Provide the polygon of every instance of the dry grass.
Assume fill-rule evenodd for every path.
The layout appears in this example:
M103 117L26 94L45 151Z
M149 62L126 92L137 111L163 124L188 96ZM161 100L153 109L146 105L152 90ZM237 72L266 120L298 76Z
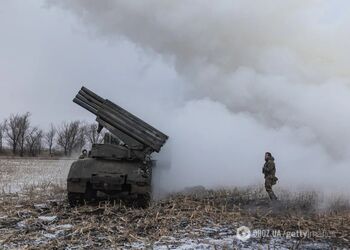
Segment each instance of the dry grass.
M243 246L259 248L261 246L296 248L305 248L306 244L310 244L314 242L324 244L329 247L349 247L350 233L350 212L348 203L338 199L326 209L318 210L319 198L315 193L302 193L297 195L285 192L280 202L269 203L262 189L253 188L226 190L205 190L180 194L174 194L164 199L153 202L148 209L137 209L124 206L121 202L114 201L71 208L67 202L64 188L54 183L29 187L21 194L3 194L0 198L0 246L7 248L42 249L85 248L127 248L158 247L164 249L179 246L184 238L190 241L199 243L208 242L218 249L232 249ZM283 237L276 239L269 237L256 237L246 242L241 242L235 239L236 228L243 224L253 229L268 229L281 230L281 232L301 230L313 232L326 232L328 237L297 237L290 239ZM42 220L39 216L58 216L51 221ZM232 239L223 243L219 239Z

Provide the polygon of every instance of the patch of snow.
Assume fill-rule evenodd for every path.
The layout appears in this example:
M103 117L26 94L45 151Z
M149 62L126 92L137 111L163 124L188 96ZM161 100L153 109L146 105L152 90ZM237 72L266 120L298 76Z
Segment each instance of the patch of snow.
M45 222L52 222L56 220L57 218L57 216L39 216L38 219Z
M55 226L56 229L60 229L65 230L72 229L73 227L73 225L69 224L62 224L64 225L59 225Z
M27 226L27 222L25 221L21 221L16 224L18 228L26 228Z
M162 237L151 246L139 241L124 245L133 249L147 249L151 248L157 250L164 250L173 249L177 250L202 249L247 249L245 250L254 249L262 249L260 250L277 249L286 250L292 248L299 242L297 240L287 239L283 237L271 237L262 242L257 237L253 237L245 242L241 241L236 237L236 233L231 229L224 227L223 228L217 227L203 227L203 228L192 230L195 231L204 232L206 235L195 237L190 237L183 235L179 237L167 236ZM332 246L327 243L321 243L303 242L300 246L304 249L328 249Z
M41 203L43 204L34 204L35 209L39 210L44 209L48 209L49 208L47 204L45 203Z
M56 234L46 233L42 235L45 237L50 239L54 239L58 236Z

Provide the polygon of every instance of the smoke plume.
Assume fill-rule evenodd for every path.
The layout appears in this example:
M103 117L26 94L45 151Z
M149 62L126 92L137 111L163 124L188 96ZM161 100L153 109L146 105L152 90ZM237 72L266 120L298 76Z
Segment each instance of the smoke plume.
M155 97L158 104L157 113L148 115L153 123L169 135L171 139L160 154L156 180L160 189L172 190L192 185L203 185L209 187L247 185L262 182L261 168L265 151L271 151L275 155L280 186L322 188L327 191L347 191L349 187L347 179L349 175L350 129L350 52L348 48L350 17L350 2L345 0L331 1L322 0L298 1L294 0L278 1L274 0L256 1L239 0L231 1L190 0L180 1L149 0L143 1L106 0L102 1L84 0L48 1L77 14L90 30L98 36L113 42L126 39L151 56L160 56L169 66L173 67L183 81L177 82L179 91L163 88L165 98ZM150 112L143 103L142 112Z

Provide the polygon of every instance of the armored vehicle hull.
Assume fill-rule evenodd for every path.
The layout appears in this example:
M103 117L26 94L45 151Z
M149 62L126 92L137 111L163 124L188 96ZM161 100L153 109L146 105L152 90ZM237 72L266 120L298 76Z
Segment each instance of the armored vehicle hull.
M74 161L68 174L67 183L68 198L71 205L75 205L86 201L96 200L102 198L109 198L132 199L137 206L147 206L150 197L151 187L151 173L153 162L147 165L140 161L119 161L103 159L89 158Z
M141 206L147 206L150 198L151 186L151 174L152 168L155 164L151 157L152 152L159 152L161 148L167 140L168 136L109 100L104 99L83 86L76 96L73 101L95 115L98 126L97 132L100 133L102 129L106 129L109 133L105 133L103 144L93 143L89 154L85 148L79 160L75 161L72 165L67 180L68 199L71 205L85 201L95 200L102 196L110 198L126 198L126 200L131 200L134 205Z

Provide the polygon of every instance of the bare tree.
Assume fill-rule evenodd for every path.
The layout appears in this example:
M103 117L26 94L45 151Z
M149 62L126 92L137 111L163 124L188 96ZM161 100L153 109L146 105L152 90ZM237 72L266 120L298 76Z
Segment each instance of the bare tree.
M3 142L5 129L6 123L6 119L4 122L0 123L0 152L2 152L3 148Z
M34 127L30 129L27 136L26 137L26 147L28 151L28 152L31 156L35 156L39 154L40 154L43 134L43 131L40 129L36 127Z
M75 151L80 151L83 146L84 146L85 142L85 133L84 126L81 126L81 122L79 121L73 121L69 123L65 122L61 125L57 131L57 142L58 146L60 146L64 152L65 156L69 156Z
M20 132L18 126L20 118L20 116L11 114L5 127L5 131L7 136L7 140L9 145L12 149L13 154L15 155L17 152L18 140L19 142Z
M7 138L8 143L12 149L13 154L17 154L18 148L20 151L20 155L23 156L24 150L24 145L26 134L30 125L29 116L30 118L30 113L28 112L22 115L16 114L17 115L11 114L5 127L5 131Z
M78 134L77 141L75 144L72 144L72 151L79 152L84 147L86 143L86 139L87 129L86 125L81 124L81 127L80 125Z
M49 130L45 135L45 141L48 147L50 156L52 155L52 150L56 134L57 131L53 124L52 123Z
M103 133L98 133L98 125L94 123L86 126L86 136L89 143L93 144L97 143L101 143L103 140Z
M30 122L29 117L30 119L30 113L28 112L21 116L19 126L20 130L19 145L20 152L20 156L23 157L25 149L25 143L28 131L30 127Z

